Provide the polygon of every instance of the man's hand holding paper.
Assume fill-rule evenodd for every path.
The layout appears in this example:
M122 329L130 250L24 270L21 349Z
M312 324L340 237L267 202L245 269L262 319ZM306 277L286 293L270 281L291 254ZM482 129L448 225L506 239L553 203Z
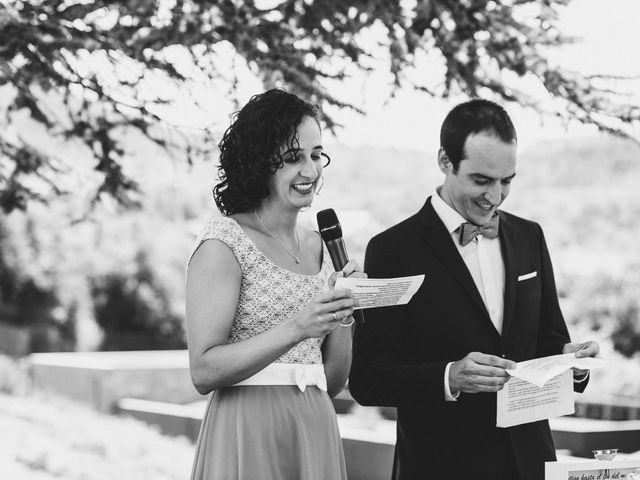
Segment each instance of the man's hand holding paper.
M599 344L594 341L586 341L588 342L576 343L569 343L564 345L562 354L575 353L576 358L598 357L599 351ZM574 375L582 379L586 378L589 370L576 367L573 367Z
M505 388L497 393L497 413L496 426L501 427L508 427L574 413L573 380L570 370L585 371L602 367L603 359L591 357L578 357L575 352L578 348L574 352L544 357L518 363L515 369L506 369L513 378L507 383ZM583 355L592 353L593 347L590 342L586 342ZM568 344L569 350L574 349L573 344Z
M480 392L495 392L501 390L510 377L507 369L511 369L516 368L516 364L512 361L501 358L497 356L477 352L473 352L457 362L453 362L449 371L449 387L451 392L479 393Z
M513 376L522 379L539 387L541 387L550 380L571 368L581 371L584 371L602 367L602 359L590 357L579 358L573 353L565 353L531 360L518 363L515 369L507 369L508 373Z

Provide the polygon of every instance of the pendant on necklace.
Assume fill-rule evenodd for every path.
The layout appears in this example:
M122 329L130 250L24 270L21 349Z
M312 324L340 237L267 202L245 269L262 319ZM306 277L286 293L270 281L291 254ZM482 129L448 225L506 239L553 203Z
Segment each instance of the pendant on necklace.
M297 227L295 232L298 245L298 249L297 254L293 254L280 239L271 233L271 232L263 222L255 209L254 214L266 233L278 243L283 250L295 260L296 264L300 264L300 260L299 256L301 251L302 244L300 240L299 235Z

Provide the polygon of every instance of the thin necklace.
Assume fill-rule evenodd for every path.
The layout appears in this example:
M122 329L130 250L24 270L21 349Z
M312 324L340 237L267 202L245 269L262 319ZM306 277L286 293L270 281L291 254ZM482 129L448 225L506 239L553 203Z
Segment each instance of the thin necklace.
M295 232L296 234L296 240L298 244L298 249L295 255L288 249L282 241L271 232L263 222L255 209L254 213L259 222L268 235L275 239L284 251L294 259L297 264L301 263L299 257L301 249L301 244L297 228Z

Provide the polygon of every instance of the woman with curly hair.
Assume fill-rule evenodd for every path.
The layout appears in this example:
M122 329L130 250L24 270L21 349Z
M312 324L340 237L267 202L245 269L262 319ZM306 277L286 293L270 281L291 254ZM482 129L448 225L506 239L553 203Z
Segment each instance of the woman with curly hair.
M191 375L198 392L210 395L196 447L196 454L191 478L195 480L241 479L282 480L346 479L343 450L330 397L335 396L345 385L351 361L351 326L355 301L350 292L333 288L337 276L364 276L355 262L349 262L341 272L333 272L330 257L317 232L298 225L298 212L311 205L329 158L323 151L318 108L278 88L253 97L235 116L220 143L220 182L214 189L215 200L223 215L211 218L199 238L189 264L187 276L187 327Z

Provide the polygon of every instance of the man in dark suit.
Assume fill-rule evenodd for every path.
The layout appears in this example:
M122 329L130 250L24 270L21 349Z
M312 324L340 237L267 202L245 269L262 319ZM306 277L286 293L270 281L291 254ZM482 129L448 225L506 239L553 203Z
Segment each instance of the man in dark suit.
M394 480L453 478L543 480L545 461L555 460L555 450L547 420L506 428L496 428L496 394L510 378L505 369L517 362L555 354L576 352L579 357L596 356L599 349L597 342L572 343L559 307L552 266L540 225L497 209L507 196L516 173L516 133L508 114L496 103L477 99L456 106L443 121L438 163L446 178L418 213L373 238L366 249L365 270L371 279L426 274L424 283L408 305L367 310L364 324L356 328L349 389L360 404L397 407L398 416L396 452L393 473ZM584 391L589 371L574 371L574 389Z

